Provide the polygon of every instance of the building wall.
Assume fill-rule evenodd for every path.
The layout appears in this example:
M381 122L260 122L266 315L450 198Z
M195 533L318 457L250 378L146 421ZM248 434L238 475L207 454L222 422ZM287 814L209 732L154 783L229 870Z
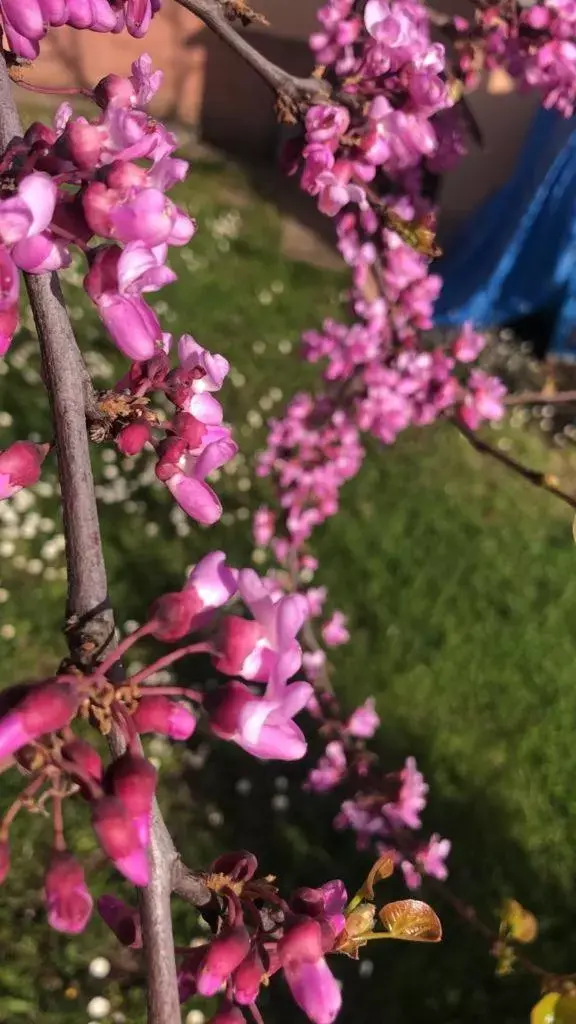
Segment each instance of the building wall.
M166 76L156 109L159 114L197 127L201 137L223 148L257 160L273 157L280 136L269 90L257 75L185 10L166 0L146 39L135 40L125 34L114 36L63 29L54 30L44 43L41 58L23 73L28 80L50 85L91 85L112 69L120 73L128 71L131 62L142 52L150 53L156 66L162 67ZM499 76L494 77L469 99L486 142L482 151L472 143L468 157L443 182L444 222L450 231L480 200L507 178L536 105L534 98L517 96ZM272 27L246 29L256 45L271 59L299 75L310 70L310 55L306 40L315 23L315 5L308 0L253 0L258 9L269 17ZM443 9L462 9L462 0L444 0Z

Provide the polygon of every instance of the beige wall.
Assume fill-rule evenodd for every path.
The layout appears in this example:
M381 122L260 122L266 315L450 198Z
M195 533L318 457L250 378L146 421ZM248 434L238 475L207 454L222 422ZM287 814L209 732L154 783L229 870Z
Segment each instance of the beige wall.
M121 73L128 71L131 61L142 52L150 52L156 65L162 67L166 76L157 108L158 113L196 126L207 140L255 159L268 158L275 152L278 134L271 97L266 86L243 62L182 8L166 0L163 10L154 20L152 29L144 40L133 40L126 34L113 36L63 29L55 30L44 43L41 58L23 73L28 80L53 85L93 84L112 69ZM504 181L511 168L535 106L534 100L514 94L494 95L484 88L469 99L486 140L483 152L471 142L469 155L445 180L442 194L448 231L488 193ZM310 56L306 40L315 23L312 0L253 0L256 7L270 18L271 28L247 29L254 41L270 58L299 74L310 69ZM462 11L465 0L444 0L443 8Z

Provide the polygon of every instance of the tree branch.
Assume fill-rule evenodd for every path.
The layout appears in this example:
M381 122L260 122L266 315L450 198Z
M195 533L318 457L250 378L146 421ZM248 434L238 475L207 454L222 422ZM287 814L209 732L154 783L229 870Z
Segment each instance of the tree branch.
M460 422L452 419L450 421L453 425L475 450L484 455L488 455L529 482L534 486L551 494L563 501L572 509L576 511L576 497L559 488L556 479L553 475L534 470L524 465L502 451L482 439L473 431Z
M114 641L114 618L109 601L86 425L86 374L64 303L57 274L25 275L26 285L36 326L42 358L44 381L49 395L57 453L68 572L68 644L72 662L81 667L91 666ZM170 905L173 866L179 857L157 807L154 812L150 854L151 884L140 894L147 976L149 1024L175 1024L180 1021L180 1011ZM4 57L0 54L0 143L3 153L14 137L21 137L22 130ZM112 739L111 747L114 757L123 751L123 738L117 732Z
M295 102L314 99L318 101L329 99L331 92L328 83L313 76L303 78L294 76L266 58L242 35L236 31L226 16L219 0L176 0L180 5L203 21L206 26L233 50L277 93Z

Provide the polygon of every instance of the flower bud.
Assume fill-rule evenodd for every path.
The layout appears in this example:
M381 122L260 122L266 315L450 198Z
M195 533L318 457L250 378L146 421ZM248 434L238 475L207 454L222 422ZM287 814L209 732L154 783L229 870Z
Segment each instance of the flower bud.
M295 913L313 917L318 917L324 912L324 896L320 889L305 887L295 891L291 900L291 906Z
M20 702L0 720L0 759L9 756L28 743L47 733L59 730L67 725L77 709L79 701L78 693L72 685L55 683L41 684L32 688Z
M130 79L114 74L109 74L101 79L94 88L94 97L99 106L104 110L113 102L116 107L122 107L127 108L133 106L136 101L136 96L133 84Z
M264 634L262 627L257 621L245 619L235 615L228 615L222 621L218 631L216 644L219 654L215 661L215 666L220 672L230 675L243 674L242 670L246 660L256 649Z
M117 797L107 796L96 802L93 809L92 824L99 842L104 852L127 879L136 885L143 886L147 885L149 880L149 869L147 853L140 841L137 829L128 812Z
M142 948L142 933L140 916L138 912L113 895L105 894L97 899L97 910L104 921L122 944L134 949Z
M55 851L45 877L45 897L48 914L48 922L55 930L68 934L77 934L84 930L91 915L93 904L92 898L86 886L83 869L76 859L67 852Z
M57 147L59 151L63 150L77 167L83 170L93 170L99 163L106 137L106 129L98 125L93 125L84 120L76 119L69 122L63 134Z
M210 869L212 873L225 875L235 881L247 881L253 878L256 872L258 865L257 858L251 852L242 850L223 854L213 862Z
M155 473L158 479L162 482L166 482L179 471L179 460L186 454L188 446L184 440L180 438L171 438L162 442L158 447L159 458L155 469Z
M256 1001L265 971L261 958L257 950L253 948L234 972L232 976L234 991L234 997L240 1005L250 1005Z
M120 431L115 440L116 445L121 453L126 456L132 456L140 453L152 437L152 431L148 423L140 421L126 426Z
M245 1024L245 1017L238 1007L225 1002L211 1019L207 1024Z
M75 739L64 744L61 753L66 760L72 762L69 770L73 775L74 765L78 767L84 775L92 779L97 783L101 782L103 774L103 765L99 754L91 744L81 739ZM82 794L86 799L90 799L92 795L92 790L81 778L76 778Z
M198 993L205 996L211 996L215 994L248 954L250 947L250 940L247 930L242 926L232 928L225 928L209 944L203 958L197 974L196 985Z
M49 444L38 444L26 441L17 441L0 453L0 499L11 497L21 489L35 484L39 480L41 465L49 450Z
M175 433L186 442L191 449L199 447L206 431L206 425L189 413L181 411L174 416L171 423L172 428Z
M160 695L156 696L143 696L132 718L136 730L141 734L153 732L168 736L176 740L186 740L192 735L196 727L196 719L191 710L181 704L171 701L168 697Z
M156 769L146 758L126 753L111 764L106 774L106 784L121 802L134 822L141 845L147 847L149 842L151 814L157 779Z
M282 966L295 962L314 962L320 959L323 955L322 931L319 922L310 919L299 922L292 926L284 935L278 944L278 952Z
M178 640L190 633L193 618L199 612L203 610L204 604L195 589L191 587L185 590L163 595L154 602L149 611L149 619L155 621L155 627L152 635L157 639L167 642Z

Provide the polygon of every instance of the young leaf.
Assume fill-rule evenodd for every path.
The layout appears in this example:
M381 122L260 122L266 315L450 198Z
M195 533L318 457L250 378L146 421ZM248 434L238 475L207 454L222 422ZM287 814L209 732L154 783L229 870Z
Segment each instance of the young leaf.
M379 913L380 920L393 938L409 941L428 942L438 942L442 937L442 927L439 918L429 905L417 900L407 899L391 903L383 907Z
M526 944L534 941L538 933L538 923L536 917L515 900L509 898L503 905L501 926L504 933L507 937L519 943Z

